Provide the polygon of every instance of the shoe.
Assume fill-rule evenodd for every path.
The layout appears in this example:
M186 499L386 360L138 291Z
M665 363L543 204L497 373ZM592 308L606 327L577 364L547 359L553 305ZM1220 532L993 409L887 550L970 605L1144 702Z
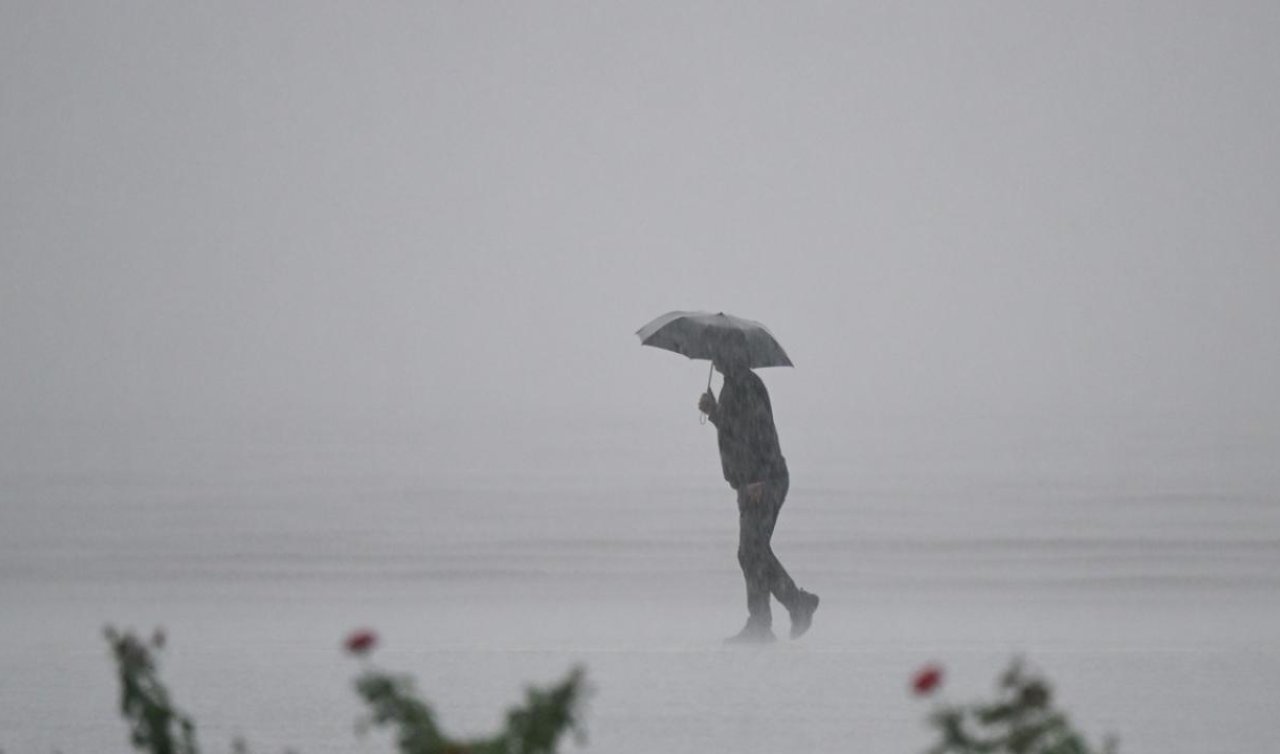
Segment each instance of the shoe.
M799 638L805 634L811 626L814 613L819 605L820 599L816 594L801 591L796 601L796 606L790 610L791 623L790 638L794 640Z
M725 644L762 644L776 642L776 637L769 626L753 623L749 621L739 633L724 640Z

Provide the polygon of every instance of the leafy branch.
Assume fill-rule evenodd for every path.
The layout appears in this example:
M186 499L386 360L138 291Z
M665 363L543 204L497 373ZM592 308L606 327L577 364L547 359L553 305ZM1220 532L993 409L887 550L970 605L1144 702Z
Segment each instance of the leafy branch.
M1117 742L1109 737L1099 749L1092 748L1084 737L1075 730L1066 714L1054 706L1052 689L1046 680L1025 670L1021 661L1015 660L998 680L995 701L962 705L943 705L929 717L939 734L939 741L927 751L931 754L1115 754ZM939 682L939 669L932 668L918 676L915 685L918 694L929 694Z
M358 722L357 731L380 727L394 729L399 754L553 754L562 737L570 731L582 737L577 713L587 690L582 670L575 668L561 681L545 689L532 687L526 690L524 703L507 711L504 728L490 737L458 741L443 734L431 706L417 695L412 677L390 674L368 666L355 680L356 693L367 704L367 715ZM120 712L129 725L131 742L135 749L153 754L199 754L193 719L175 706L168 690L160 678L157 655L164 645L164 633L157 631L149 642L109 627L105 631L120 680ZM346 650L360 658L367 654L378 640L370 630L353 633L345 642ZM242 754L248 750L242 741L234 742L233 751Z
M157 631L148 643L128 632L120 633L108 626L104 632L116 663L121 688L120 705L121 713L129 725L131 742L134 748L154 754L198 754L194 720L174 706L167 689L160 678L155 653L163 648L164 634Z

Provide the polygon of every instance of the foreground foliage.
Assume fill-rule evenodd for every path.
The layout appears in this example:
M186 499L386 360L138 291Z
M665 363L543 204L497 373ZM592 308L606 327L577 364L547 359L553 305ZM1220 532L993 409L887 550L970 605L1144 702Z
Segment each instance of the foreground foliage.
M492 736L469 740L452 739L442 731L429 704L417 696L413 680L407 676L388 674L367 663L355 682L356 691L367 707L367 714L356 726L360 731L383 727L392 731L400 754L553 754L562 737L569 732L579 732L577 713L586 690L582 671L574 668L562 681L545 689L528 688L524 704L508 710L505 727ZM119 675L121 692L120 710L130 727L130 741L136 749L153 754L199 754L194 720L175 706L159 675L157 656L164 646L163 634L158 632L147 642L130 633L108 628L106 634ZM363 660L376 643L376 636L368 631L355 632L346 641L347 651ZM236 743L235 750L245 751L243 743Z
M429 703L419 697L412 677L387 673L371 665L367 658L378 642L372 630L354 631L344 642L346 650L364 664L353 685L367 712L357 723L357 732L384 729L391 733L400 754L554 754L565 733L581 733L577 715L586 690L582 670L574 669L562 681L545 688L528 688L523 704L509 709L502 729L491 736L467 740L450 738L441 728ZM1041 676L1027 671L1017 660L999 677L993 701L958 705L940 702L928 719L939 737L927 754L1116 754L1116 742L1110 739L1095 749L1075 730L1066 714L1055 707L1051 687ZM157 656L164 647L164 634L158 631L146 642L132 633L107 628L106 632L120 681L120 711L129 726L131 744L137 749L152 754L199 754L194 720L176 706L160 677ZM910 682L914 694L931 697L943 683L943 668L932 664L921 669ZM247 747L238 740L232 750L238 754L247 754Z
M372 727L386 727L394 730L398 749L403 754L552 754L563 733L575 727L574 709L582 694L582 672L575 669L562 681L546 690L528 689L524 706L512 708L507 714L505 728L494 736L462 742L449 739L440 729L429 705L417 698L411 677L390 675L376 670L366 670L356 681L357 691L369 708L367 724Z
M150 642L145 642L128 632L122 634L109 627L104 631L116 663L121 688L120 709L130 728L130 740L135 748L155 754L198 754L194 720L174 707L169 692L160 679L155 655L163 646L163 634L157 631Z
M1052 689L1046 680L1026 670L1022 662L1016 659L998 680L995 700L964 705L943 704L929 717L940 738L929 750L929 754L1115 754L1117 745L1114 739L1107 739L1099 749L1091 747L1083 735L1076 731L1065 713L1054 706ZM941 668L927 667L916 676L912 686L918 695L931 694L941 681Z

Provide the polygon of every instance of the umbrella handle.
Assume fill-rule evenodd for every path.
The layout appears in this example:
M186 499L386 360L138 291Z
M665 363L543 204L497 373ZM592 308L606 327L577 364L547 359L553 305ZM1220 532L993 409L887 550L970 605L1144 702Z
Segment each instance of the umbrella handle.
M714 370L714 361L709 369L707 388L706 390L707 394L712 394L711 382ZM708 415L700 412L699 419L699 423L704 426L708 420Z

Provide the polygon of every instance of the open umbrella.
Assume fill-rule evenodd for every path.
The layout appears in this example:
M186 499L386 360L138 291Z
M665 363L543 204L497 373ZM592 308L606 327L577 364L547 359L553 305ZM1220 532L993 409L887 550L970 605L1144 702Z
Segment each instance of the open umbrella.
M684 355L691 359L732 360L751 368L793 365L784 350L767 328L762 324L723 313L684 311L672 311L657 318L636 331L643 345L658 347ZM710 389L711 372L707 382Z

